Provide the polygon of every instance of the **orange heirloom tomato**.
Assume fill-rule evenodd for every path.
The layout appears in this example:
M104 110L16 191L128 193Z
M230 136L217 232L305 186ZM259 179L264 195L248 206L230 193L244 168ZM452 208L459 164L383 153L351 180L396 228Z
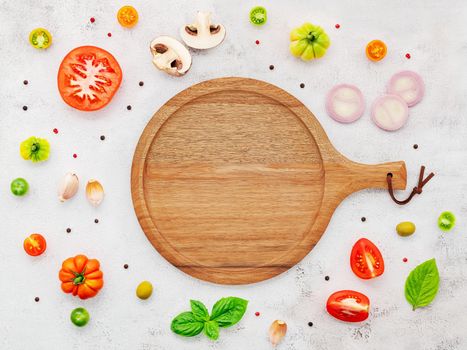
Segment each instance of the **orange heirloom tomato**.
M61 288L66 293L71 293L75 296L77 295L82 299L90 298L95 296L103 286L103 274L100 270L100 264L98 260L94 259L89 259L84 255L77 255L77 256L69 258L62 262L62 267L59 273L59 278L61 282Z
M117 19L120 24L124 27L130 28L134 26L138 21L138 14L137 10L133 7L128 5L121 8L120 8L117 14Z
M372 61L379 61L383 59L386 56L387 50L386 44L383 41L379 40L373 40L367 44L366 49L366 56Z

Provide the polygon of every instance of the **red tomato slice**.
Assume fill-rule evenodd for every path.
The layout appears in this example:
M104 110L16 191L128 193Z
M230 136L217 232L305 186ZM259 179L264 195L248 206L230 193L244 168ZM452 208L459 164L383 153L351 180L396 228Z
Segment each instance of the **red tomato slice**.
M23 245L24 249L28 255L35 256L41 255L46 249L46 241L44 237L40 234L34 233L36 234L31 234L30 236L25 239Z
M343 290L333 293L328 299L326 307L329 314L340 320L348 322L360 322L368 319L370 303L369 298L363 294L352 290Z
M350 260L350 264L353 271L357 276L363 279L369 279L374 278L383 274L384 270L384 261L382 256L378 248L372 242L365 238L360 238L354 245L351 252Z
M97 110L105 106L110 102L120 85L122 78L122 71L118 63L112 54L100 48L92 46L83 46L74 49L67 54L60 65L58 73L58 86L60 94L64 101L69 105L79 110L86 111L92 111Z

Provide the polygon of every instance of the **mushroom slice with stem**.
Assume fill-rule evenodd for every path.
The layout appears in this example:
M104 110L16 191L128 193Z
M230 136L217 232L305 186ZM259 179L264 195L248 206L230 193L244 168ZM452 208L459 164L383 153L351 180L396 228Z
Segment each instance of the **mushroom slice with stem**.
M188 71L191 66L192 58L187 48L181 43L172 37L166 36L160 36L152 41L150 47L153 58L153 64L160 70L164 71L169 74L175 76L182 76Z
M226 33L224 26L219 24L215 25L211 23L211 12L198 12L195 24L183 26L180 31L180 34L183 40L189 47L197 49L207 49L212 48L220 44L224 40Z

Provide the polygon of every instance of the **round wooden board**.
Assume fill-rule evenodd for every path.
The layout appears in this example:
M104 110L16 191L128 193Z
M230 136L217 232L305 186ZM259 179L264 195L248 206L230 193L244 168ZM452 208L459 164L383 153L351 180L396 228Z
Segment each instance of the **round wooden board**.
M135 152L132 170L132 193L135 211L145 234L154 246L169 262L192 276L212 282L226 284L245 284L268 279L285 271L296 264L312 249L323 233L336 206L350 193L366 187L385 187L386 172L394 173L395 188L405 188L405 168L402 162L371 166L354 163L337 153L314 116L302 103L278 87L257 80L241 78L221 78L198 84L178 94L157 111L143 132Z

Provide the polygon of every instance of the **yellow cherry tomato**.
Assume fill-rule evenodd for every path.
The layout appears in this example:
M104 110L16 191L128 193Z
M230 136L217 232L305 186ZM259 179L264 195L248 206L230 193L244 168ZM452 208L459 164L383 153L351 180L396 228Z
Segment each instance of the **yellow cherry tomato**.
M128 5L121 8L120 8L117 14L117 19L121 26L129 28L133 27L138 21L138 14L137 10L133 7Z
M385 43L383 41L379 40L373 40L367 44L366 49L366 56L372 61L379 61L383 59L386 55L387 51L387 47Z
M137 297L144 300L149 298L152 294L153 290L153 288L152 284L148 281L142 281L138 286L136 290L136 293Z
M49 31L43 28L36 28L30 32L29 39L30 44L35 48L38 49L45 49L49 47L52 43L52 36Z

